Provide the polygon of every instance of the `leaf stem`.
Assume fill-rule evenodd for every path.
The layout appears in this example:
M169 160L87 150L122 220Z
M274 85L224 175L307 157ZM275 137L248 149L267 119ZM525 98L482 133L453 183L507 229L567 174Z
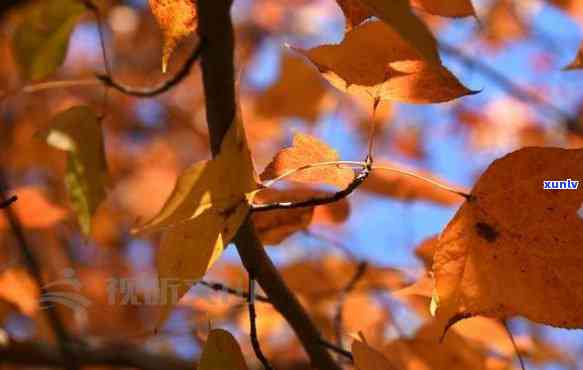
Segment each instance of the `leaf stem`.
M268 188L272 186L276 183L296 173L314 168L335 166L343 167L341 166L352 167L365 167L367 163L356 161L327 161L323 162L317 162L308 164L297 168L291 169L285 172L279 176L273 179L267 181L262 184Z

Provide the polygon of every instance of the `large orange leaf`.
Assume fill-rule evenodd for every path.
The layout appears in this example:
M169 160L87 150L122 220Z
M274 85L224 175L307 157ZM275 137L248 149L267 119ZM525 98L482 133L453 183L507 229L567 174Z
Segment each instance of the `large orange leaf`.
M516 151L494 162L479 179L471 194L471 199L465 202L440 237L434 258L433 269L435 275L437 293L434 300L437 305L437 317L445 326L459 318L477 315L504 318L516 315L522 315L533 321L555 326L571 328L583 327L583 276L580 269L583 240L583 223L582 214L583 190L580 186L576 189L550 190L543 189L543 181L572 179L579 182L583 177L583 150L532 147Z
M67 214L66 210L47 201L40 188L29 186L15 189L11 192L18 196L18 200L11 205L18 216L23 225L28 228L49 228L66 218ZM0 217L0 231L8 227L5 217Z
M310 164L321 162L331 162L338 161L339 157L337 152L325 143L316 138L306 134L298 133L294 137L292 146L284 149L277 153L277 154L261 175L263 181L276 178L292 170L297 169ZM353 170L336 166L329 166L312 168L297 172L287 177L287 179L302 183L328 184L342 189L346 187L353 181L354 175Z
M409 103L435 103L447 101L473 93L458 81L456 77L437 60L427 61L396 32L384 23L379 21L369 21L349 31L342 42L336 45L324 45L308 50L300 50L310 61L316 65L324 77L335 87L348 93L386 100L392 100Z

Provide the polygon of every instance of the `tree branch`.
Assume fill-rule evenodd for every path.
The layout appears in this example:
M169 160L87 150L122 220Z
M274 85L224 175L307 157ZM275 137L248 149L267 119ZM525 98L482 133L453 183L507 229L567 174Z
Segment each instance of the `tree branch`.
M246 299L248 299L249 293L232 288L221 283L202 280L198 283L215 291L224 292L231 295ZM262 302L266 303L270 303L269 299L263 295L255 294L255 299Z
M5 200L0 201L0 209L8 207L18 199L17 196L11 196L11 197Z
M172 77L152 87L137 87L126 85L120 82L115 81L112 77L106 74L96 76L101 82L107 86L111 87L120 92L129 95L140 97L153 97L168 91L185 79L190 73L194 64L198 59L204 46L204 41L201 39L189 57L184 63L178 72Z
M8 206L3 208L4 214L18 242L27 268L30 274L38 286L41 296L46 296L48 292L45 287L45 284L43 280L40 266L26 238L20 221L11 207ZM56 309L56 306L50 305L43 311L45 312L49 323L57 339L59 346L59 350L66 368L69 370L78 370L77 360L69 350L70 341L69 336L63 323ZM8 187L4 172L0 168L0 202L4 204L11 200L6 197Z
M234 33L230 14L231 0L197 1L199 18L199 32L206 45L201 54L201 62L206 102L206 110L212 153L217 156L223 138L234 119L236 110L234 68ZM234 240L244 265L250 275L255 277L276 309L282 314L295 331L310 358L313 367L323 370L341 370L321 343L321 336L315 325L297 299L284 282L281 276L269 258L255 231L249 217L241 227Z
M257 331L256 319L255 300L255 281L253 276L249 275L248 305L249 316L250 324L250 334L252 346L257 357L262 364L266 370L274 370L268 360L263 353L259 341Z
M112 343L95 346L76 344L69 347L80 366L109 366L135 368L146 370L193 370L197 367L193 362L162 354L155 354L124 343ZM46 343L40 342L11 342L6 345L0 345L0 364L7 363L29 366L56 367L62 367L66 365L59 353L58 349Z

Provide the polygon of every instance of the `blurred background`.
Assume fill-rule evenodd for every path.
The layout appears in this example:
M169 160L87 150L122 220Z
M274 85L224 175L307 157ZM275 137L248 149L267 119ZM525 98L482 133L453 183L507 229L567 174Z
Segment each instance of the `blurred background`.
M223 327L234 333L241 344L248 362L257 367L249 342L247 310L243 299L198 284L184 297L159 335L148 332L158 309L146 299L154 288L157 237L141 238L129 234L132 227L156 214L172 189L177 175L195 161L210 158L199 67L168 93L144 100L105 89L93 77L104 68L96 19L88 12L74 30L64 66L46 81L82 81L73 87L24 92L10 46L10 38L24 11L8 13L0 27L0 149L2 165L19 200L14 206L26 227L26 235L33 246L51 290L70 293L59 307L71 331L90 340L119 339L196 360L210 327ZM334 0L235 0L233 11L237 37L236 68L243 119L258 171L262 170L280 149L290 145L294 133L301 132L316 136L338 150L343 160L362 160L366 154L367 135L373 119L378 128L375 159L407 168L456 186L470 188L482 171L496 158L524 146L580 147L583 143L581 72L561 70L574 59L582 38L583 0L473 0L478 18L447 19L416 10L440 39L443 62L468 88L482 92L438 105L413 105L382 102L373 118L371 101L352 97L331 87L307 60L288 46L307 48L342 41L345 18ZM361 331L372 345L381 348L394 339L411 337L429 318L427 297L398 297L390 293L412 283L425 274L435 236L445 227L461 203L458 197L410 179L379 174L340 205L294 213L295 224L282 230L271 224L275 216L266 215L255 220L269 253L328 339L334 341L338 295L362 261L369 262L366 272L344 304L344 344L350 344L350 336ZM82 236L62 185L66 156L35 137L56 113L78 104L88 104L103 116L107 160L112 180L108 196L94 217L91 237ZM117 80L135 86L150 86L167 78L160 69L162 37L146 0L110 1L97 1L103 18L107 55ZM10 337L25 340L50 338L36 289L25 271L18 247L4 219L0 218L0 330ZM514 318L509 324L529 369L575 369L583 356L583 333L578 330L560 330ZM259 338L266 353L278 369L302 368L307 360L286 322L267 304L258 303ZM499 323L473 318L457 333L486 356L485 368L507 369L518 365L512 345ZM205 279L245 291L246 275L234 248L229 248ZM178 70L198 41L194 35L182 42L171 60L168 75Z

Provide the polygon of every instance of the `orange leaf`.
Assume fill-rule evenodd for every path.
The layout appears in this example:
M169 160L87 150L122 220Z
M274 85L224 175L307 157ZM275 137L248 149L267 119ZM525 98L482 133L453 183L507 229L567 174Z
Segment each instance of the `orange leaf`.
M166 72L169 59L174 50L181 39L191 34L195 30L197 21L197 16L195 0L149 0L150 6L155 17L164 35L164 42L162 64L162 71Z
M358 25L364 21L372 16L372 14L369 9L364 6L360 0L336 0L338 5L342 10L346 19L345 27L347 31Z
M24 269L19 267L15 268L11 268L4 271L0 274L0 299L7 301L13 304L24 314L31 316L38 310L39 302L39 290L36 283Z
M432 14L447 17L460 17L473 16L476 14L471 0L411 0L411 2L414 7L418 7Z
M344 40L339 45L325 45L307 50L298 50L317 66L321 73L334 87L346 92L386 100L392 100L409 103L435 103L444 102L474 93L462 85L453 74L437 61L427 61L389 26L379 21L370 21L359 26L346 33Z
M292 146L284 149L277 153L274 158L261 175L263 181L276 178L284 174L289 171L311 164L321 162L331 162L338 161L339 157L337 152L326 144L318 139L306 134L299 133L294 136ZM301 183L308 183L327 184L343 189L347 187L354 179L354 171L347 168L341 168L337 166L326 166L301 170L286 178Z
M11 192L17 196L18 200L11 205L24 226L28 228L50 228L67 217L67 210L48 202L40 188L36 187L28 186L15 189ZM0 217L0 231L8 227L5 217Z
M494 162L479 179L471 194L471 199L465 202L440 236L434 258L433 269L435 275L437 294L434 298L437 308L436 314L439 321L452 323L460 318L476 315L504 318L520 315L537 322L560 327L575 328L583 327L583 278L580 267L580 247L583 243L583 221L582 216L583 188L564 190L543 190L543 181L575 179L580 181L583 177L583 149L574 150L530 147L516 151Z
M564 69L567 70L583 69L583 43L582 43L575 57Z

